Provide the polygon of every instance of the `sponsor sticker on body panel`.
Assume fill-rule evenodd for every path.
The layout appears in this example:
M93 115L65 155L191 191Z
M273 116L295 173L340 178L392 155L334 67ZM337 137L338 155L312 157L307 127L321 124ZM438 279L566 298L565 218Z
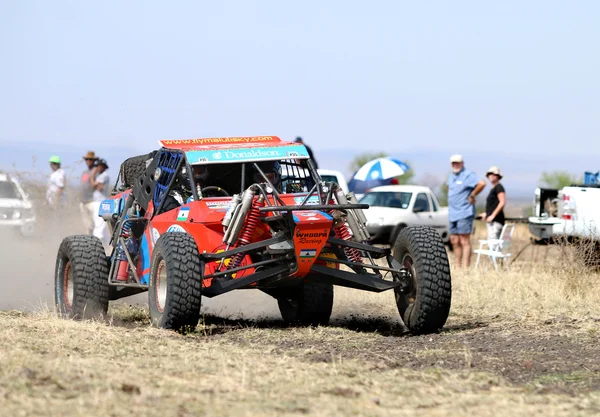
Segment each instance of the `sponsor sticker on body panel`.
M302 249L300 252L300 258L312 258L316 257L317 250L315 249Z
M302 145L285 145L283 146L244 148L239 148L223 150L192 150L186 151L187 158L192 163L216 163L239 162L249 161L272 160L295 158L309 158L306 148Z
M186 231L182 226L178 225L171 225L167 230L167 232L176 232L187 233Z

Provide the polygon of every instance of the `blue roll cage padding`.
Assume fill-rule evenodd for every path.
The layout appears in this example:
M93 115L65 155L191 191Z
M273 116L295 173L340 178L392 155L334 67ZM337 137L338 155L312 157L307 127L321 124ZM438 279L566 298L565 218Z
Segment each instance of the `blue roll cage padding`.
M180 160L184 157L183 153L177 152L169 152L164 150L157 155L159 159L157 166L161 171L161 175L155 184L153 200L154 207L158 209L161 205L169 190L169 186L173 178L177 174L177 170Z

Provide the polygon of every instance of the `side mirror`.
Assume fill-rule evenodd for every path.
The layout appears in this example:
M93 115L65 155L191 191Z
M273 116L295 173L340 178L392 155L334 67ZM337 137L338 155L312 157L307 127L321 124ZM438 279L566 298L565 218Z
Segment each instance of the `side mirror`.
M416 213L424 212L426 210L422 207L416 206L413 208L413 212Z

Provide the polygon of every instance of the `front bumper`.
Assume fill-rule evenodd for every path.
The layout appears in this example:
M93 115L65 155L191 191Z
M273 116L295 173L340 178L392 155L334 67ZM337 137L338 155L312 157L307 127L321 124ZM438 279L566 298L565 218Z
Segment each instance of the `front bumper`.
M34 234L35 228L35 222L36 224L35 218L28 218L30 219L0 220L0 228L4 229L6 228L15 230L19 230L23 236L30 236Z
M375 225L367 223L367 229L371 237L371 241L389 241L391 234L393 230L394 226L388 225Z
M556 235L555 227L559 226L563 223L562 219L554 217L530 217L528 223L529 232L537 238L545 240L551 238Z

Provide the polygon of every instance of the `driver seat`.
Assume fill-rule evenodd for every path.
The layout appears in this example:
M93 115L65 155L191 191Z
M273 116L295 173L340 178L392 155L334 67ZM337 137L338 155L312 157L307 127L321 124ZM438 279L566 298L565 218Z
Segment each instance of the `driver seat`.
M225 191L230 196L241 191L241 164L217 164L209 166L208 175L206 181L200 185L203 188L210 186L214 186L219 187ZM247 182L246 185L250 185Z

